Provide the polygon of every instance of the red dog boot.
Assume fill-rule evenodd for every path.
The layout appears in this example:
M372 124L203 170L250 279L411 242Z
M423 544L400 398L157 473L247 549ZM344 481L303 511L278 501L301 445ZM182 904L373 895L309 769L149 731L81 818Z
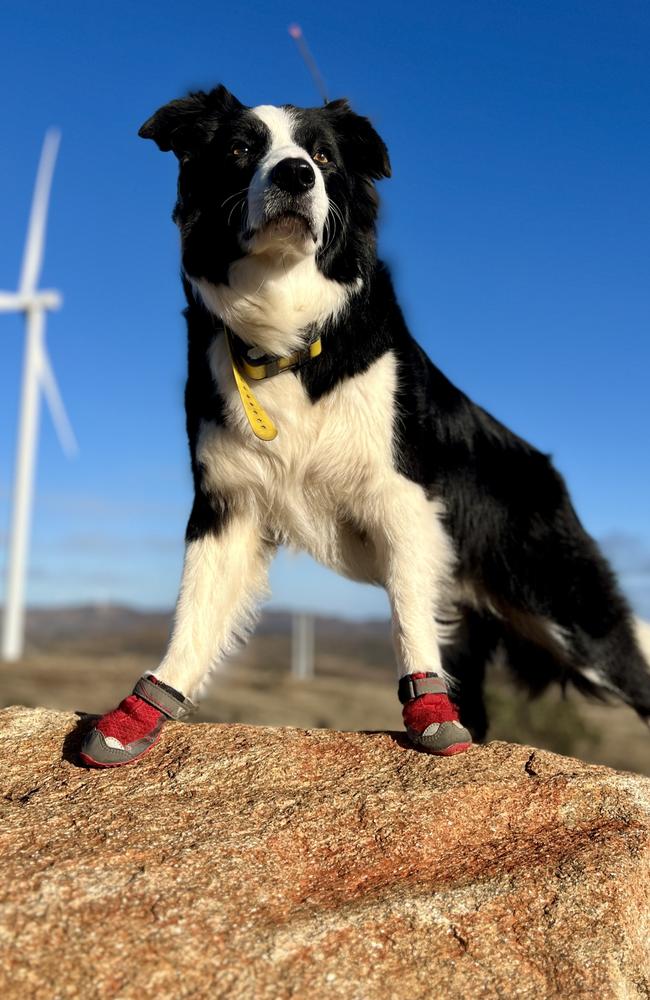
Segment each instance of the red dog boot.
M472 742L471 734L460 722L457 710L449 698L445 682L434 672L419 672L406 675L399 680L398 695L403 706L403 717L408 736L415 745L435 755L452 755L468 749Z
M159 681L152 673L139 678L132 694L123 700L117 708L102 717L84 738L80 753L81 760L88 765L102 768L119 766L133 762L141 757L157 742L164 722L168 719L180 720L197 708L192 702L170 686Z

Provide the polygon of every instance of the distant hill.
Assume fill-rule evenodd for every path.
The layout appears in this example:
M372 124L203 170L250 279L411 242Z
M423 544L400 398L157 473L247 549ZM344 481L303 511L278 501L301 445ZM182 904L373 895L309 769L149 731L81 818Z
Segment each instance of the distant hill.
M91 648L96 651L98 643L102 644L107 652L125 648L135 652L158 652L166 642L172 620L172 610L145 610L117 604L95 604L52 608L31 608L27 615L27 651L37 652L48 649L53 645L80 651ZM318 616L315 623L317 640L336 644L342 641L353 646L384 644L390 639L390 623L382 620L350 621L334 617ZM292 612L267 610L262 615L255 631L257 636L287 636L291 633Z

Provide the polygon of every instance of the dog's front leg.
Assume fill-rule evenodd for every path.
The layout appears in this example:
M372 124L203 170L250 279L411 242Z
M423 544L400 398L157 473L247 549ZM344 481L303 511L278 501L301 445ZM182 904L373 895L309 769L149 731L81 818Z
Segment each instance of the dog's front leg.
M393 638L399 674L398 694L403 706L404 723L413 743L433 753L447 755L466 749L471 742L471 735L460 723L457 711L450 699L440 654L441 630L440 620L447 614L447 596L450 591L454 559L451 543L443 525L440 504L427 498L422 488L401 478L376 505L375 535L381 572L392 609Z
M192 701L215 664L232 650L238 638L245 636L253 622L257 605L267 586L267 569L274 547L261 536L257 518L253 511L239 512L226 507L217 515L200 496L195 504L188 526L184 567L172 634L166 653L157 671L140 679L131 695L115 710L102 717L84 741L81 756L87 764L106 767L129 763L143 755L155 743L166 718L181 719L194 708Z
M238 639L245 637L254 623L257 607L267 588L268 581L267 570L274 547L261 537L258 520L253 513L227 513L222 526L197 531L190 518L182 579L170 643L156 675L159 680L193 699L198 695L213 666L235 649Z

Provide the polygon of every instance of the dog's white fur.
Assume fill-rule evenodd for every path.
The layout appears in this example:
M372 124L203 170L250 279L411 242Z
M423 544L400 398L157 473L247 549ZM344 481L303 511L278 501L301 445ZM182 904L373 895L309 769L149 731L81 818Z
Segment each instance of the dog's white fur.
M257 520L251 511L239 513L217 538L211 534L187 544L181 586L176 609L173 633L166 654L156 672L158 678L194 698L208 677L210 667L235 650L238 638L244 638L254 624L258 602L264 595L268 586L267 569L273 550L263 542Z
M281 355L289 354L304 343L304 331L310 324L321 326L344 310L352 289L340 283L326 279L318 269L313 255L297 257L293 254L275 252L242 258L229 267L229 285L214 285L202 279L194 284L201 299L210 311L217 315L246 343L257 346L265 353Z
M318 562L354 579L384 585L392 605L393 631L400 674L432 669L443 675L439 647L445 637L435 618L449 616L450 577L455 555L443 525L441 503L427 499L422 488L396 471L392 451L397 363L392 351L375 361L365 373L344 381L314 404L293 371L255 384L255 394L279 430L275 441L259 441L250 431L237 390L223 336L213 343L210 360L213 380L226 405L226 425L202 423L196 457L203 467L205 488L228 497L230 516L223 531L188 544L173 636L157 676L191 698L197 695L211 668L232 649L233 638L250 628L256 604L266 588L268 558L279 543L309 552ZM316 268L314 244L298 240L251 254L231 266L228 286L199 281L195 286L205 305L246 341L269 353L286 354L301 343L308 324L322 324L343 310L355 288L327 280ZM267 183L269 169L285 155L310 156L292 142L290 115L282 109L263 107L255 110L272 131L273 144L260 168L260 184ZM250 213L254 219L259 194L254 183ZM314 203L321 197L316 186Z
M189 544L173 639L158 676L192 698L212 666L231 649L230 634L247 630L255 597L264 591L267 553L280 543L309 552L318 562L354 579L386 586L393 612L393 629L400 674L426 669L441 672L439 645L443 638L434 616L445 616L453 554L450 541L441 523L439 503L427 500L421 488L395 471L391 452L393 409L384 404L394 396L396 359L389 351L364 374L343 382L314 405L292 371L255 386L256 395L278 428L278 438L268 443L253 438L242 408L223 338L213 345L211 361L213 377L226 403L228 427L203 423L196 456L204 467L207 486L227 495L234 511L233 519L225 533Z

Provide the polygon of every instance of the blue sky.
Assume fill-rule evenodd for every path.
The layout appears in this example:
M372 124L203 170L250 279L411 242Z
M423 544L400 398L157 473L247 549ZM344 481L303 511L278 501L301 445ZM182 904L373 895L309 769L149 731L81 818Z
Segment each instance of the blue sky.
M32 604L112 600L167 607L175 599L190 492L182 414L184 344L176 232L171 222L176 162L136 136L139 125L155 108L189 88L224 81L245 103L318 103L317 95L285 29L300 20L333 96L345 95L374 121L390 147L394 177L383 185L382 254L390 263L411 328L438 365L480 403L557 459L587 528L607 546L638 609L650 616L649 327L650 142L648 128L650 9L645 1L504 0L448 3L237 3L6 2L2 6L0 189L0 289L16 285L36 163L45 127L57 123L64 135L54 187L43 284L61 289L66 304L47 324L50 350L82 451L71 464L61 454L46 412L42 424L29 593ZM358 615L383 614L387 606L382 593L338 580L305 559L279 558L273 570L274 602ZM3 315L0 328L0 563L5 549L22 349L21 322Z

